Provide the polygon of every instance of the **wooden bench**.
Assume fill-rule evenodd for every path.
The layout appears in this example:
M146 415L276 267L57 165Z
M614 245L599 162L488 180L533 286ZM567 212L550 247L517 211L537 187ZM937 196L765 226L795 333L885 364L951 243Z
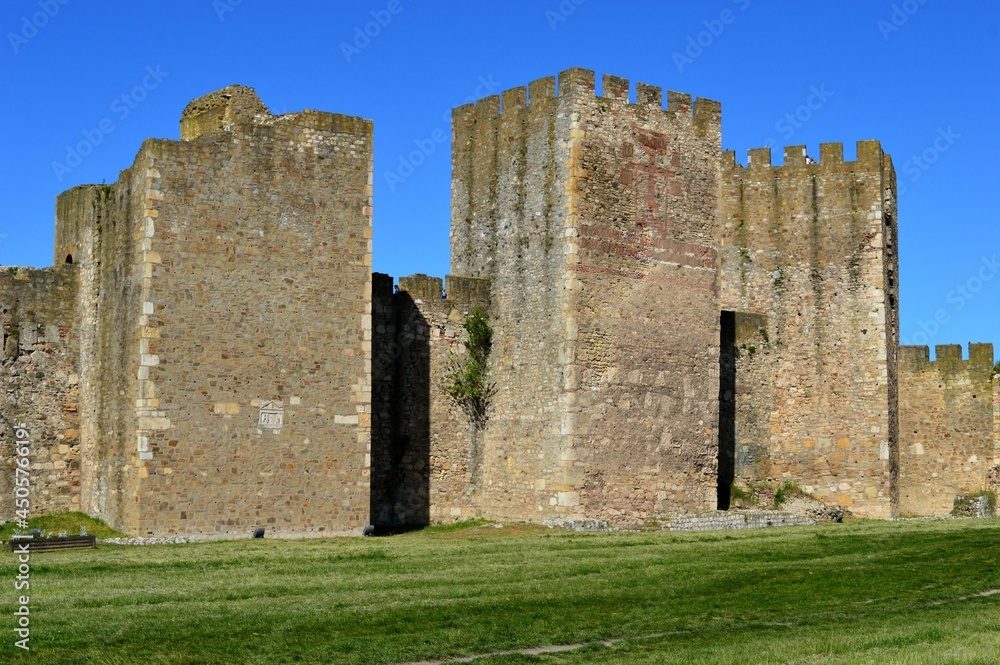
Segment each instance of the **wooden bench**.
M32 538L12 538L7 542L8 550L13 551L22 551L19 547L27 542L27 551L32 553L72 549L87 549L96 548L96 537L92 535L74 536L43 538L36 537Z

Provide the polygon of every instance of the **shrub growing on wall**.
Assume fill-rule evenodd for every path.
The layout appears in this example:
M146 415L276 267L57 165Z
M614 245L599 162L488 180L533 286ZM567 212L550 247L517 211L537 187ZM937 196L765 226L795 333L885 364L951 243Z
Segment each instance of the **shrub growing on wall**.
M495 384L489 380L489 358L492 348L493 331L489 324L485 308L477 307L470 313L463 326L465 333L463 344L467 353L463 359L453 355L449 376L449 382L445 387L446 392L467 415L471 424L477 429L483 429L487 422L490 403L496 391Z

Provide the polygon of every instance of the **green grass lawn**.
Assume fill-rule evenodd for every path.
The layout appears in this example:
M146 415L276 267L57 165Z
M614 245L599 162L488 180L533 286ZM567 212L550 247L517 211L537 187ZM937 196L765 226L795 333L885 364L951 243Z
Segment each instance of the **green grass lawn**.
M936 522L858 523L741 532L580 534L523 526L434 529L383 538L284 541L271 539L148 547L102 546L97 550L35 554L31 562L31 653L14 648L15 559L11 553L0 554L0 579L8 579L0 596L2 662L79 663L392 663L527 647L625 639L612 645L544 656L503 656L477 663L733 663L1000 663L1000 595L976 596L1000 587L1000 520Z

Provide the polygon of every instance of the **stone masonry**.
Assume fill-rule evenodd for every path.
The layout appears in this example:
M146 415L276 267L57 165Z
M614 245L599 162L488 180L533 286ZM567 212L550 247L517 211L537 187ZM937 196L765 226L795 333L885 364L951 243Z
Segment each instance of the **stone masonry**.
M895 177L891 160L874 140L857 144L857 161L844 162L842 144L821 144L818 162L808 159L803 145L785 148L783 166L772 166L769 149L751 150L747 168L737 164L731 151L724 156L721 208L721 310L760 316L760 339L744 342L736 366L738 402L746 406L735 423L740 446L756 448L754 475L794 481L822 500L874 518L895 514L894 477L898 462L896 348L898 341L898 274L896 254ZM747 478L746 458L733 470L736 478Z
M47 361L55 367L39 367L28 405L22 374L4 377L4 393L19 395L13 417L37 422L36 479L61 501L34 494L36 509L69 508L63 494L84 510L131 534L244 534L257 525L295 534L358 532L368 523L371 396L371 205L372 129L370 121L314 111L272 116L250 89L235 85L192 102L181 119L182 141L148 140L114 185L75 187L57 200L56 260L73 273L71 287L39 286L38 297L61 298L64 307L33 308L17 296L20 272L5 282L5 306L15 318L44 332L43 339L22 337L15 370ZM66 489L47 478L55 464L44 455L69 446L64 456Z
M731 483L796 484L830 506L873 517L945 514L956 497L996 487L1000 408L991 345L973 345L967 362L956 347L940 347L932 364L925 349L898 348L898 226L893 162L876 141L860 141L855 161L845 161L842 144L823 144L816 161L800 146L785 148L783 165L772 165L769 149L752 150L746 167L722 149L720 103L610 76L574 68L453 111L451 273L444 280L420 274L399 279L371 272L372 122L314 110L274 116L249 87L231 86L193 101L181 115L181 141L149 139L113 185L75 187L58 198L53 268L0 271L0 315L5 343L0 379L4 519L14 509L12 426L25 422L32 436L33 512L81 509L134 536L243 536L256 526L292 536L360 533L367 524L389 529L479 517L507 520L592 522L621 527L728 508ZM466 357L464 325L473 311L486 311L493 335L488 378L495 387L485 423L473 423L445 390ZM747 518L720 513L696 523L745 525ZM759 523L799 523L775 513Z
M900 378L900 513L904 515L946 515L951 511L957 494L968 494L985 489L996 489L996 469L999 461L995 422L996 404L993 371L993 348L991 344L971 344L968 360L963 360L960 345L938 345L934 362L929 360L929 349L925 346L900 346L899 366Z

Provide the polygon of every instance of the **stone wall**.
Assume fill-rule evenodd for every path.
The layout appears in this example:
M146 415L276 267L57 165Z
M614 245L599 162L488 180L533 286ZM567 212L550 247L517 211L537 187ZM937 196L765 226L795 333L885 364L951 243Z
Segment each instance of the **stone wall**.
M146 178L146 211L135 221L147 241L141 254L142 296L133 334L141 338L131 360L138 366L135 407L136 434L130 443L137 462L137 516L124 525L130 533L244 534L259 525L281 533L314 534L360 531L368 523L371 379L371 123L362 119L310 111L276 117L261 114L258 105L234 105L226 114L225 131L197 134L187 122L189 113L201 109L197 99L185 114L185 142L147 141L136 163Z
M629 103L627 80L606 76L604 97L594 96L594 72L574 68L554 78L545 78L456 110L453 151L452 272L489 278L496 334L493 368L500 391L483 443L482 491L478 504L491 515L522 519L582 513L630 522L668 506L714 508L718 382L718 314L714 243L720 133L719 104L671 93L671 105L664 110L659 88L638 86L639 104Z
M80 272L77 319L79 326L80 369L81 509L122 528L135 518L136 462L134 455L135 427L134 401L137 389L138 343L137 321L143 280L138 264L144 226L135 220L144 219L146 183L141 165L122 171L116 184L109 186L80 186L63 193L57 198L55 261L71 256Z
M83 508L128 533L225 535L264 525L274 531L304 534L359 532L368 523L371 378L371 122L355 118L311 111L272 117L250 88L233 86L191 103L181 119L184 141L148 140L114 185L78 187L57 199L56 262L71 259L80 274L78 299Z
M584 514L622 524L637 523L659 512L682 509L705 510L716 506L720 326L715 239L721 132L721 108L717 102L669 91L665 105L661 88L638 83L635 103L629 102L629 81L608 75L603 78L603 97L594 96L594 74L577 69L560 77L560 95L571 86L576 100L571 131L571 176L568 188L573 192L569 260L572 311L566 324L576 332L567 377L571 446L562 455L573 463L572 485L581 485L579 500Z
M379 528L421 525L432 522L446 522L478 516L477 504L479 483L472 473L482 468L478 456L482 454L476 430L444 390L453 364L465 355L463 325L472 307L488 305L489 284L483 279L447 276L447 299L443 295L441 279L418 275L399 279L399 292L394 294L391 277L375 273L373 283L373 323L375 343L373 357L372 490L372 522Z
M567 317L570 283L567 269L571 123L576 99L570 94L555 96L555 78L548 77L506 92L454 110L453 116L453 170L451 243L453 275L489 278L492 323L495 332L491 367L498 390L488 425L475 445L482 451L472 458L478 467L469 471L478 505L489 515L509 519L541 519L550 509L550 502L576 489L577 480L566 476L574 463L562 457L567 444L566 370L571 346Z
M928 346L900 346L899 364L900 434L900 513L904 515L947 515L951 512L956 495L989 489L991 475L999 460L995 438L994 407L993 344L970 344L968 360L963 360L960 345L940 345L935 347L936 359L930 362Z
M29 513L33 515L80 509L80 453L77 328L75 319L78 276L76 266L61 265L49 269L7 268L0 270L0 324L3 336L3 356L0 365L0 460L0 517L8 521L14 514L15 430L23 423L30 436L30 476Z
M445 282L419 274L399 280L371 273L372 124L362 119L312 111L272 116L250 87L232 86L195 100L182 113L180 141L148 140L114 185L76 187L58 197L54 269L0 271L0 310L5 354L0 383L3 418L26 422L35 442L36 511L81 508L132 534L244 534L257 525L288 534L358 533L369 520L386 529L483 516L506 520L587 519L625 527L673 513L727 507L731 482L795 482L822 500L871 517L948 512L955 494L1000 485L1000 391L991 377L992 348L975 344L968 362L948 346L929 364L926 350L903 349L903 378L897 379L898 305L895 176L891 160L874 140L859 142L857 161L845 163L841 144L823 144L816 163L798 146L786 149L783 166L771 166L769 149L753 150L747 168L721 149L719 103L661 89L605 75L599 96L593 71L572 69L454 110L451 271ZM463 358L463 324L475 306L486 307L494 333L490 370L497 387L485 429L474 427L445 391L455 361ZM3 475L1 509L10 512L10 474Z
M861 141L856 162L844 162L841 144L821 144L819 163L809 163L803 146L787 147L783 166L771 166L769 149L751 150L748 168L736 164L734 153L725 153L721 194L722 310L765 315L767 322L764 356L770 368L769 390L749 393L745 398L757 402L749 410L761 415L769 412L770 480L794 480L821 499L872 517L888 517L894 512L894 479L898 463L895 354L898 341L898 301L895 202L895 176L890 159L875 141ZM738 432L736 438L760 439L759 433L746 437Z

